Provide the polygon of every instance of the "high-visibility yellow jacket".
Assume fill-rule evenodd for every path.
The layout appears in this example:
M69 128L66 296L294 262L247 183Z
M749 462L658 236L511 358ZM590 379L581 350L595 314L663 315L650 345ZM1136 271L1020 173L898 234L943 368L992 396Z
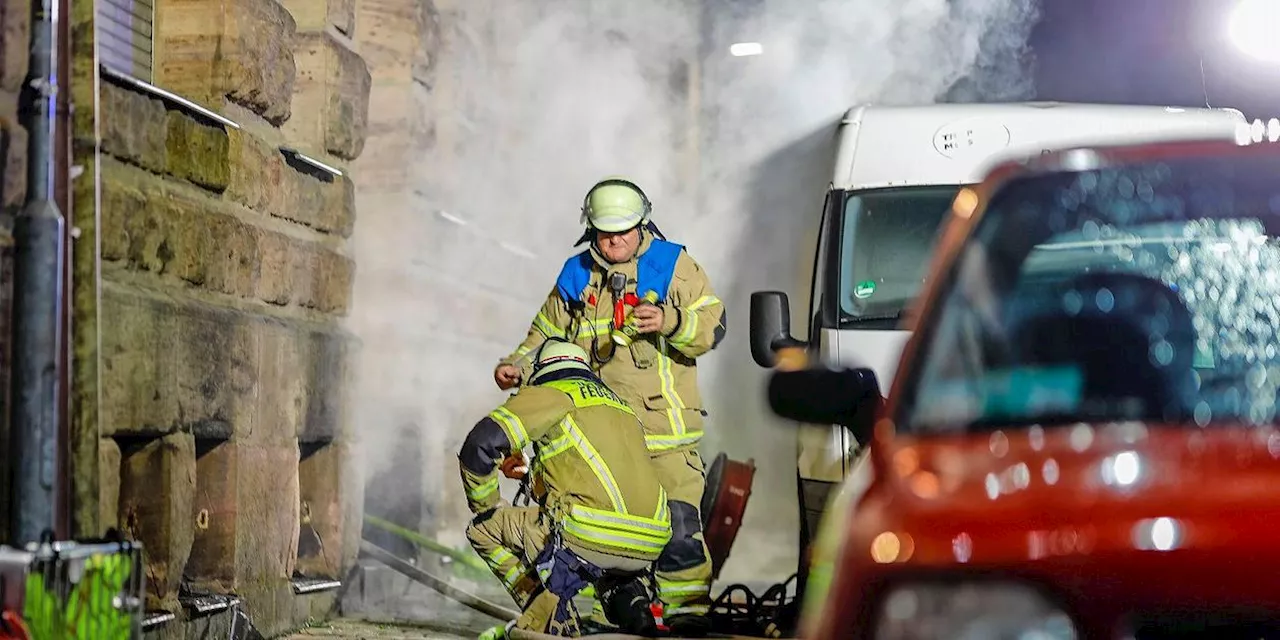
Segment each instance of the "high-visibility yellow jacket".
M508 455L532 443L535 455L533 472L546 489L541 504L567 541L604 553L654 562L672 535L667 499L650 461L635 414L595 376L585 371L566 371L547 374L553 380L522 389L473 428L459 454L462 478L471 510L479 514L499 504L499 464Z
M549 337L571 339L592 355L593 365L604 382L637 412L644 426L646 445L653 452L695 449L702 437L705 411L697 380L697 358L718 346L726 332L725 311L702 267L683 250L677 259L667 294L662 304L664 323L659 333L641 336L628 347L616 347L611 338L614 319L614 297L608 287L609 273L620 272L627 276L627 292L642 296L636 289L638 259L652 244L652 237L646 233L635 258L625 263L611 264L592 245L591 254L593 261L589 282L576 301L566 301L554 287L533 321L524 342L501 363L518 365L527 379L532 369L528 356ZM572 303L583 303L577 311Z

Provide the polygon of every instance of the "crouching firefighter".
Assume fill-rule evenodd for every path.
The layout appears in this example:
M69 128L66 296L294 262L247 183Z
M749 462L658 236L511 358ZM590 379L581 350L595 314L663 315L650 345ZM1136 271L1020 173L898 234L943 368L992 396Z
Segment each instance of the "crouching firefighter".
M670 514L665 493L650 462L637 416L591 370L583 349L561 340L548 340L536 351L532 373L521 390L473 427L458 454L469 507L476 515L467 529L468 540L504 584L523 612L514 627L559 636L579 636L579 619L572 598L588 585L594 585L610 622L636 635L657 635L658 623L650 606L655 601L649 576L651 568L672 536ZM534 449L533 476L537 506L513 507L500 500L498 485L502 461L531 443ZM485 634L491 638L504 636L510 625Z

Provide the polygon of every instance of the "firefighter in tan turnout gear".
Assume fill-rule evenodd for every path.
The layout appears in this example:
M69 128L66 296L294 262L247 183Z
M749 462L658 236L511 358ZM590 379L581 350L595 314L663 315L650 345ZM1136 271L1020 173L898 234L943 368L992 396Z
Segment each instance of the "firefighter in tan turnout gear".
M656 635L657 623L650 608L652 589L647 582L652 566L672 536L667 498L647 455L637 417L590 369L587 355L579 346L553 339L540 346L528 385L479 422L469 433L458 455L470 510L477 514L466 531L469 541L511 593L523 612L514 627L561 636L579 636L578 615L571 598L588 585L595 585L609 621L636 635ZM537 507L512 507L500 501L498 486L501 463L531 443L535 452L531 473ZM486 632L487 639L505 636L511 625Z
M676 635L697 635L708 631L710 559L703 537L699 510L704 489L704 464L697 451L705 414L697 381L697 358L715 348L726 334L725 312L701 266L678 245L664 240L649 220L652 205L639 187L623 178L608 178L591 187L581 208L590 247L567 261L522 344L495 369L494 377L500 388L510 388L527 374L527 354L546 339L570 339L587 350L597 373L642 419L647 447L671 505L673 537L655 567L666 622Z

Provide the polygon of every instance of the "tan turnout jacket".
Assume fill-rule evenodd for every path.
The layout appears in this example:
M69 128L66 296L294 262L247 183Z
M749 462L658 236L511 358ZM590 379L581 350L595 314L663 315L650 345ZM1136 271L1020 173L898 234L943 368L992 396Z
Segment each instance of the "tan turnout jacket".
M592 245L593 264L589 282L579 299L586 307L575 313L554 287L533 321L524 342L502 362L519 366L526 380L532 369L527 357L549 337L571 339L592 355L593 366L605 383L636 411L644 426L646 447L653 453L694 449L702 437L705 411L697 380L697 358L718 346L726 332L725 311L700 265L684 251L680 252L665 300L661 304L665 320L660 333L641 336L628 347L616 347L611 338L614 309L613 293L608 288L608 274L618 270L627 276L627 292L642 296L636 289L637 260L653 244L652 236L646 232L635 257L626 263L609 264Z
M535 454L533 473L547 490L541 507L568 541L594 551L654 562L672 535L667 499L643 446L635 414L601 382L583 372L584 376L561 379L525 388L487 416L501 427L511 453L532 444ZM499 505L499 461L494 459L488 473L477 474L460 463L461 476L471 510L480 514Z

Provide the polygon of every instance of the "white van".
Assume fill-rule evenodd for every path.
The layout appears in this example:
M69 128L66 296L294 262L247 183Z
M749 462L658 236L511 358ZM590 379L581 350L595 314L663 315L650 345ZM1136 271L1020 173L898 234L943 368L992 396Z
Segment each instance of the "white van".
M787 294L780 292L756 292L751 301L751 346L753 358L763 367L775 366L775 351L782 346L801 347L830 367L871 367L883 385L892 380L909 334L898 323L922 286L936 233L953 199L963 186L977 182L997 162L1079 146L1182 140L1237 139L1250 136L1248 121L1236 110L1055 103L1015 103L899 107L859 106L848 110L840 125L833 171L821 219L803 342L791 337ZM841 426L803 426L800 431L798 474L802 512L801 550L807 547L831 490L848 475L857 445Z

